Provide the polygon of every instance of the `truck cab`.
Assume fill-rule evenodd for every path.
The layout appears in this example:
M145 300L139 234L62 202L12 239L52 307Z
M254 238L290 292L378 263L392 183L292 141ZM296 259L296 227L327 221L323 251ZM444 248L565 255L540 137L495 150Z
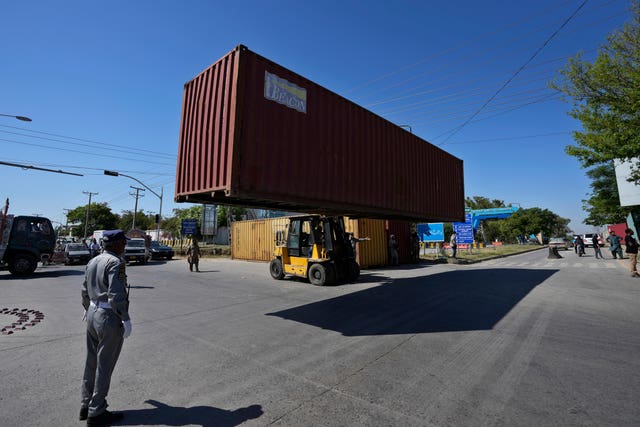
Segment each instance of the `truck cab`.
M35 270L39 261L48 262L52 257L55 249L56 241L55 232L49 219L43 217L3 215L0 219L0 229L2 229L0 239L0 260L7 265L9 270L12 274L24 276L32 274Z

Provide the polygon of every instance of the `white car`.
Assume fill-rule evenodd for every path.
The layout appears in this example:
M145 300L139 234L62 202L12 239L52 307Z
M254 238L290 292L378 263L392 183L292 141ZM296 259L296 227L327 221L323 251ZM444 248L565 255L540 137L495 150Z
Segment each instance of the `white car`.
M596 234L592 233L587 233L582 236L585 246L591 246L593 243L593 236ZM604 242L601 237L598 241L599 246L604 246Z

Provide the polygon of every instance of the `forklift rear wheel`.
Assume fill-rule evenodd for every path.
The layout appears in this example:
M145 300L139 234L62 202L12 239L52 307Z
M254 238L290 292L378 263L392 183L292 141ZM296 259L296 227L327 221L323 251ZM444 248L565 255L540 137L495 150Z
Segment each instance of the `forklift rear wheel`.
M349 261L348 266L348 280L351 282L355 282L358 278L360 274L360 269L358 263L354 261Z
M277 259L272 259L270 263L270 273L272 277L276 280L282 280L284 277L284 275L282 263L280 259L276 258Z
M321 264L313 264L309 269L308 276L311 284L318 286L324 286L327 282L327 272L325 267Z

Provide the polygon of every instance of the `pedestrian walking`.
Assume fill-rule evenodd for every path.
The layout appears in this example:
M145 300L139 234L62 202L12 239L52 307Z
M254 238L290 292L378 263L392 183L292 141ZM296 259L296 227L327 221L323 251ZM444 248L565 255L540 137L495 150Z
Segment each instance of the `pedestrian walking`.
M592 242L595 253L595 257L596 259L601 258L599 259L604 259L604 258L600 249L600 247L599 243L600 237L598 234L594 234L592 238Z
M452 257L455 258L456 258L457 252L457 234L454 232L453 232L450 237L450 243L449 241L452 251Z
M398 245L397 241L394 234L390 234L388 244L388 249L390 261L390 265L394 266L399 264Z
M122 257L127 238L122 230L108 230L103 233L104 252L91 259L87 265L82 290L82 303L85 310L87 351L81 393L80 420L87 420L87 426L97 426L110 425L123 418L123 414L108 412L106 399L110 386L111 376L120 354L124 339L131 334L132 328L129 313L129 299L125 267L126 263Z
M605 239L610 243L610 251L614 259L615 259L619 256L620 259L623 259L623 257L621 245L621 241L620 237L616 235L615 231L611 231L609 236Z
M199 272L199 259L201 254L199 246L197 240L194 238L189 246L187 250L187 259L189 266L190 271L193 271L193 267L195 266L196 272Z
M90 250L91 256L92 258L96 256L100 253L101 248L100 246L95 238L93 238L90 246Z
M631 277L640 277L637 271L637 264L638 244L633 236L634 232L630 229L628 227L625 231L625 240L626 252L629 256L630 267Z
M575 244L575 248L577 253L580 257L585 254L584 242L581 236L576 236Z

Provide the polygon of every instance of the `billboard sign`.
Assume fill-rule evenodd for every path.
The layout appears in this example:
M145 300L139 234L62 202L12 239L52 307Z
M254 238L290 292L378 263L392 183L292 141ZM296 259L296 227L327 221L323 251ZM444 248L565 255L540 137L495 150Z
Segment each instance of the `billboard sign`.
M423 223L421 224L417 224L417 231L420 241L425 242L444 242L444 223Z
M627 161L622 161L617 159L614 161L619 197L621 206L631 206L640 205L640 185L638 185L634 182L629 182L628 180L632 172L632 168L640 159L635 157L634 159Z
M195 235L197 231L197 219L183 219L181 225L181 234L186 235Z
M465 223L458 222L454 222L453 225L454 230L457 235L457 244L470 244L474 241L472 220L471 217L471 213L466 213L465 216Z

